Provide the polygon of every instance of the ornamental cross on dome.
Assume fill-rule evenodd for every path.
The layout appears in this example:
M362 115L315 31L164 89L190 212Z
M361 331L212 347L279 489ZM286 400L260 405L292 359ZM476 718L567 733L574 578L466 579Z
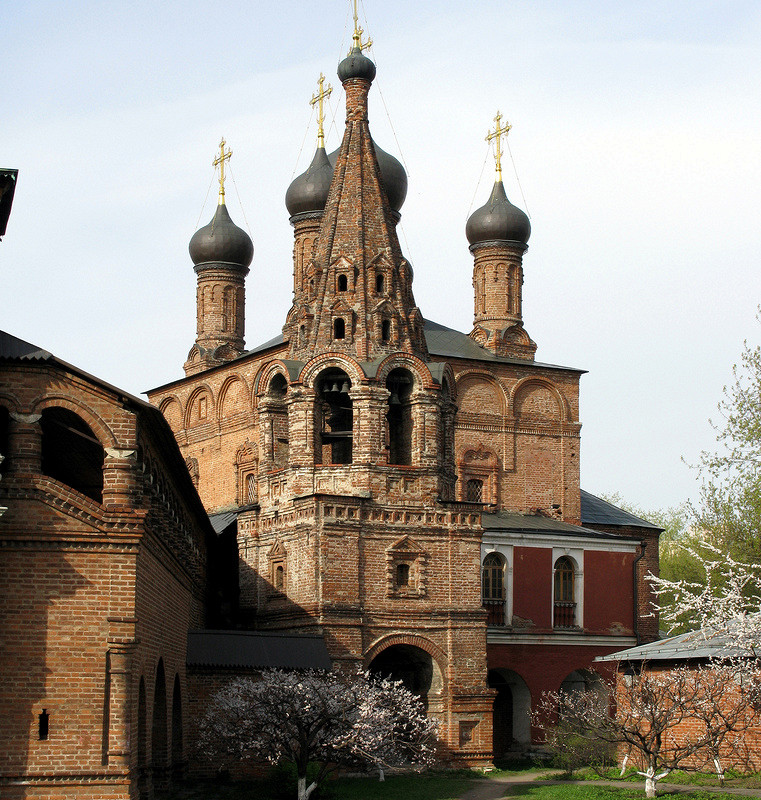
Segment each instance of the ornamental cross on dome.
M498 181L502 180L501 160L502 154L501 135L507 136L512 127L507 121L501 127L502 114L498 111L494 120L496 125L495 130L488 133L485 140L488 142L494 141L494 145L497 177Z
M373 42L370 38L363 44L361 40L362 35L364 32L362 28L358 24L358 19L357 0L353 0L353 17L354 23L353 42L352 49L358 49L362 51L372 46Z
M318 105L318 147L324 148L324 111L323 100L329 98L332 92L332 88L329 83L326 89L322 88L326 77L321 72L318 82L319 88L317 94L313 95L309 105L313 106Z
M219 146L220 148L220 155L215 158L213 162L214 167L220 166L220 173L219 182L220 186L219 197L219 203L224 205L225 190L224 192L225 172L225 162L230 160L232 153L231 149L225 150L226 140L222 138Z

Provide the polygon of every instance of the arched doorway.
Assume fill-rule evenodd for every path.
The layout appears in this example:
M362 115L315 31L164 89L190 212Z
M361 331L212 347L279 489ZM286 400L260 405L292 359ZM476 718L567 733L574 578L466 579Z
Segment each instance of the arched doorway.
M491 669L488 674L488 685L498 692L493 702L493 747L495 760L503 757L507 754L530 744L531 738L530 712L531 706L530 692L525 682L517 673L507 669Z
M380 652L372 661L369 666L369 671L373 674L400 680L407 689L420 697L428 712L431 695L441 695L442 685L441 672L438 665L429 653L417 646L406 644L396 644L388 647Z
M147 717L145 679L141 676L139 684L138 701L137 753L138 769L138 795L141 800L145 800L149 796L147 774Z
M167 775L167 717L166 686L163 660L159 659L157 668L154 695L151 738L151 753L153 784L155 788L165 788Z
M179 675L175 674L172 703L172 744L171 748L172 756L172 777L173 781L181 781L184 776L183 743L183 729L182 712L181 691Z

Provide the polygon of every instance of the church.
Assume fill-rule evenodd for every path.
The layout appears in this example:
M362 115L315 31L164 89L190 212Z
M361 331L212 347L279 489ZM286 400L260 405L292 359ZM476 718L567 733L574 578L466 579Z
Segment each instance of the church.
M502 137L510 130L498 114L492 133L497 175L490 196L469 218L463 242L473 256L473 328L466 334L425 318L413 295L413 271L396 235L408 184L401 162L374 144L367 112L376 66L366 55L356 15L352 49L337 67L346 102L346 126L339 150L327 154L322 129L323 81L317 94L320 126L314 160L284 193L293 235L293 271L293 302L278 336L248 349L244 339L246 281L255 251L250 236L232 221L225 202L226 142L219 145L219 200L211 221L192 236L189 249L197 284L197 333L180 378L153 389L147 404L8 334L0 342L0 451L5 457L0 493L0 542L5 558L2 601L7 644L0 737L6 743L0 789L7 797L145 797L186 771L193 726L207 695L234 675L270 666L367 669L404 680L439 722L443 758L454 764L484 765L536 742L529 714L543 691L594 684L593 659L658 638L645 575L658 570L658 528L580 490L579 369L539 362L523 319L523 269L531 230L528 216L508 200L501 176ZM264 282L255 287L260 302L268 301ZM86 648L71 651L85 629ZM35 591L28 576L45 577Z

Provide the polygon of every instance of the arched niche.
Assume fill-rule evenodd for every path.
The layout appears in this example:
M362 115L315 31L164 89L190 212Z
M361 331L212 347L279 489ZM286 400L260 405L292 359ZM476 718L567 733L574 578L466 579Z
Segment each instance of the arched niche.
M167 398L160 404L160 409L171 429L176 432L180 430L183 426L183 419L182 408L179 401L175 398Z
M470 373L460 378L457 383L457 398L458 410L462 413L467 413L481 415L504 415L507 407L506 398L502 387L489 375L477 373Z
M237 415L241 415L250 411L249 389L240 377L236 376L229 379L225 384L221 392L220 407L220 417L223 421Z
M543 381L530 381L520 385L515 392L513 404L516 418L534 421L559 422L563 417L562 402L557 389L552 385Z

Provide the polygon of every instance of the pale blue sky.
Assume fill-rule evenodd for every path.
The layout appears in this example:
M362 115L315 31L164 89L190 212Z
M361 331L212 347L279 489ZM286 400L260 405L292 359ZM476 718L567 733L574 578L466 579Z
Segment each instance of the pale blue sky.
M761 340L754 314L759 301L761 249L761 6L756 2L599 2L523 0L473 3L364 0L365 27L373 40L378 73L371 97L371 128L381 147L405 159L411 184L402 219L402 246L415 268L414 293L424 316L468 332L472 323L472 261L463 232L467 214L486 200L492 178L484 138L498 107L514 126L509 141L526 204L508 158L504 179L510 199L530 212L533 232L525 259L524 318L527 330L539 345L538 360L588 369L582 380L582 486L593 492L617 491L642 506L665 506L696 495L695 476L682 464L713 443L709 422L745 339ZM344 119L335 66L348 45L348 0L321 3L229 2L217 8L201 2L7 2L2 9L0 163L21 170L12 217L0 250L3 302L0 326L134 393L177 378L195 335L195 278L186 248L191 234L213 213L213 190L204 209L215 149L223 134L234 150L228 204L236 223L250 226L256 251L248 281L247 342L250 347L278 333L291 301L291 230L283 202L287 184L312 158L315 132L308 102L321 69L335 87L328 147L337 147Z

